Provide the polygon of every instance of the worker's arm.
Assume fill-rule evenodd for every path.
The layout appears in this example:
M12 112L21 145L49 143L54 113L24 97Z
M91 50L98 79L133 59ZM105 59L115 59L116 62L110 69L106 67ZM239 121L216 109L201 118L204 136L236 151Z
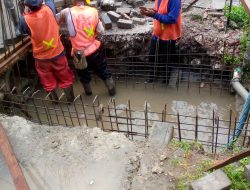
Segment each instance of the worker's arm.
M101 21L99 20L98 24L96 28L96 32L99 34L104 34L105 30Z
M31 32L24 18L24 16L21 16L19 20L18 27L19 30L22 35L31 35Z
M54 0L45 0L45 4L49 7L50 7L50 8L54 14L55 16L56 14L56 9L55 5Z
M168 9L168 13L166 14L155 13L154 18L155 19L164 24L172 24L176 23L181 11L181 0L169 0Z

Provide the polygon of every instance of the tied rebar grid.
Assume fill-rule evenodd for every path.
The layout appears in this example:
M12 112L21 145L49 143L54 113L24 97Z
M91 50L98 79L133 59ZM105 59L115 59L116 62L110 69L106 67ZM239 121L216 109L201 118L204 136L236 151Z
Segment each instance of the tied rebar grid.
M47 94L44 99L42 92L38 90L30 96L24 93L21 95L14 94L15 89L12 89L12 91L8 93L4 93L4 97L0 101L0 109L2 113L12 116L17 115L39 124L44 124L54 126L58 126L59 125L67 127L85 126L102 128L101 129L106 132L116 132L123 133L132 140L138 140L138 138L147 138L150 136L150 132L153 126L162 125L166 127L173 126L175 130L174 137L180 141L196 141L209 148L213 153L217 152L218 148L222 148L226 146L230 137L235 135L235 128L237 124L237 117L233 116L233 111L230 110L228 120L222 120L214 110L212 116L207 118L200 116L198 112L194 115L185 115L178 113L167 113L167 105L165 104L161 112L154 112L150 110L147 102L146 101L143 110L135 110L132 108L130 100L122 107L116 104L115 99L111 98L106 106L102 104L97 95L93 100L92 104L85 104L83 95L78 95L72 103L64 101L65 95L62 93L58 101L51 100ZM237 146L249 147L250 140L249 119L248 118Z
M230 91L231 89L230 83L233 76L233 69L231 66L227 66L222 63L218 67L218 58L211 57L206 54L190 53L192 54L179 54L157 55L159 57L169 57L166 59L172 60L176 60L168 63L158 61L157 63L153 63L148 60L153 56L148 55L128 56L123 56L115 58L107 58L108 65L116 82L120 83L124 83L127 85L131 84L134 86L137 84L143 84L147 87L155 87L155 85L162 85L168 87L176 87L176 91L177 90L184 87L188 89L192 87L193 88L198 88L200 93L202 88L209 88L211 94L213 89L217 89L221 90L221 92L225 90ZM161 58L155 58L157 60ZM217 59L217 62L214 60Z

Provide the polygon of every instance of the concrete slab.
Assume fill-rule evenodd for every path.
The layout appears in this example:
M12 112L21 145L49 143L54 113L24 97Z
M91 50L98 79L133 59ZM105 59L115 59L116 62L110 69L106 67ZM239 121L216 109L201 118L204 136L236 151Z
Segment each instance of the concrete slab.
M248 165L246 165L244 169L244 175L248 182L250 182L250 164Z
M224 9L225 4L226 0L218 0L220 1L216 0L212 0L212 9L215 9L220 10Z
M106 14L108 13L102 13L100 16L100 18L103 24L105 29L107 30L112 28L112 22L108 15Z
M150 146L155 146L156 144L159 148L162 147L166 147L171 140L172 140L174 131L174 127L171 125L166 123L156 122L153 127L151 131L151 133L148 140Z
M117 23L118 28L125 29L131 29L133 26L133 21L131 20L119 19Z
M189 189L192 190L229 190L231 185L231 181L230 180L225 173L221 170L217 170L210 174L209 174L202 178L192 183L191 184Z
M108 13L107 11L107 14L109 17L113 22L117 22L121 17L122 16L113 11L109 11Z

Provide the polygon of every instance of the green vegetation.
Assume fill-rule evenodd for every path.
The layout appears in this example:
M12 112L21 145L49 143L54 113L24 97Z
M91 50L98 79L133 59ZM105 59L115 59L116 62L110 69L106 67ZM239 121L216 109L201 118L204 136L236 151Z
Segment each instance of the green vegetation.
M244 7L242 5L240 6L232 6L231 13L229 13L229 6L226 6L224 9L225 16L228 18L230 18L230 20L236 23L239 28L245 28L249 26L249 17L245 10L244 11Z
M240 166L234 165L236 164L231 164L227 166L224 167L224 170L225 172L232 182L232 189L235 190L243 190L250 189L250 183L248 182L247 181L244 176L244 166L248 164L250 164L250 156L239 161Z
M196 141L190 141L192 142L185 141L181 141L173 140L172 142L174 146L175 146L181 149L186 153L188 153L192 151L193 150L203 150L202 144Z
M175 160L174 158L170 160L171 165L174 167L176 167L180 165L180 163L179 159L176 158Z
M239 28L243 30L243 33L240 40L240 51L239 55L235 56L231 55L227 52L224 53L224 58L223 56L224 62L225 64L231 66L236 67L241 66L241 65L243 62L244 52L245 54L246 50L249 40L249 17L245 10L243 6L242 5L240 6L232 6L231 13L229 13L229 6L226 6L224 9L224 13L226 17L230 19L231 23L230 23L229 27L233 29L236 28ZM233 26L232 22L236 23L235 24ZM235 28L235 25L236 24L237 25Z

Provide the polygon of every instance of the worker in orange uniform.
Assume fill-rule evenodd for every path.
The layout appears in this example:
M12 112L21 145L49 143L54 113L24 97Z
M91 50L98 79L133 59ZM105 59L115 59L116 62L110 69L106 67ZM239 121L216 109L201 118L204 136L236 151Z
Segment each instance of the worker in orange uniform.
M154 9L150 9L145 7L141 7L141 14L147 16L154 18L154 25L152 38L150 47L149 60L152 65L149 79L146 82L151 83L156 79L156 75L159 73L164 77L163 82L168 82L166 79L166 73L168 77L168 81L171 70L175 67L174 53L175 55L176 50L175 43L176 45L176 40L180 38L182 34L182 21L181 4L181 0L155 0L155 5ZM158 61L155 59L158 58Z
M104 58L100 50L101 42L96 39L96 35L104 32L104 28L99 18L98 11L94 8L87 6L90 0L75 0L73 8L67 8L62 10L57 16L58 24L66 23L69 34L72 47L72 54L77 73L83 86L86 95L92 95L92 90L90 84L91 79L90 70L91 70L104 81L110 95L110 96L114 96L116 92L115 85L110 72L107 67L107 63Z
M19 23L19 28L22 34L27 34L31 36L32 47L33 51L33 55L35 59L35 66L40 78L40 80L44 88L47 92L51 92L53 99L57 99L55 91L57 85L64 90L67 100L71 102L74 100L74 96L73 89L72 85L74 78L73 72L69 69L67 58L65 57L64 48L60 39L59 31L59 27L56 21L55 16L56 11L55 8L54 0L45 0L45 5L41 4L44 2L41 0L25 0L24 2L25 8L24 15L20 18Z

